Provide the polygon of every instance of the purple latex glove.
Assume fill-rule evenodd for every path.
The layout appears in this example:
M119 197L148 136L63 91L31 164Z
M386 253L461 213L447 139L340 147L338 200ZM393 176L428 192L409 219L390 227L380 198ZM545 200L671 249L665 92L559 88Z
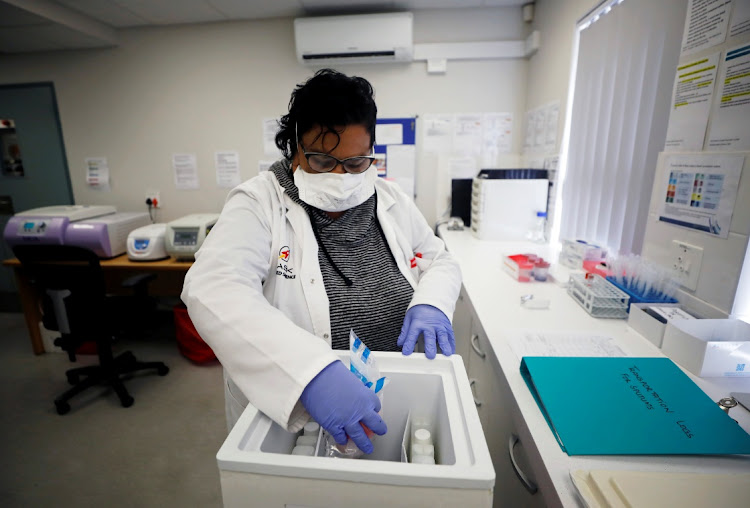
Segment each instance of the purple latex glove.
M455 337L450 321L442 311L431 305L422 304L411 307L406 313L403 326L397 342L398 347L403 346L402 351L403 355L410 355L414 350L419 335L423 333L425 354L428 359L435 359L438 343L443 354L448 357L455 352Z
M340 360L329 365L310 381L300 396L300 400L312 418L331 434L338 444L343 445L347 443L347 435L352 439L359 449L368 454L373 452L373 446L360 423L364 424L376 434L383 435L388 431L386 425L377 413L381 408L380 400L372 390L367 389L359 379L345 367Z

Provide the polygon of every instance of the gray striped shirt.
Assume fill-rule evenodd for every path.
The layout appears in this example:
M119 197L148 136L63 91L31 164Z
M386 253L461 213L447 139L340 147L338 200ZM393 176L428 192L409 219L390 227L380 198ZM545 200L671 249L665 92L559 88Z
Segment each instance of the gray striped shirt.
M399 270L380 228L375 214L376 196L372 197L362 204L347 211L336 220L331 219L326 213L310 206L299 199L298 190L293 180L289 161L279 160L270 169L294 202L304 207L317 226L320 238L334 263L354 284L347 286L320 248L318 256L325 287L328 296L333 349L349 349L349 329L353 330L372 351L400 351L396 344L408 305L413 295L413 288Z

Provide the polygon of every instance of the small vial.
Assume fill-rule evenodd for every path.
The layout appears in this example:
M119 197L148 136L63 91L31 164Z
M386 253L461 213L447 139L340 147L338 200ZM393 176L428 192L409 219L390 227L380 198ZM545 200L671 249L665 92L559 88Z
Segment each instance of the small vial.
M434 458L434 445L429 444L431 445L422 445L423 449L423 453L420 453L420 455L423 455Z
M543 282L547 280L549 268L550 264L542 259L540 258L535 264L533 274L534 278L538 281Z
M313 436L303 435L304 436L299 436L296 441L296 445L299 446L312 446L314 447L317 443L317 436Z
M432 421L430 417L424 416L414 416L411 426L413 429L422 428L432 432Z
M295 446L292 451L292 455L313 456L315 451L313 446Z
M431 433L427 429L421 428L414 431L414 438L413 442L416 444L427 445L432 445Z
M308 436L317 436L319 432L320 427L318 423L313 421L310 421L304 425L303 430L304 428L303 435Z

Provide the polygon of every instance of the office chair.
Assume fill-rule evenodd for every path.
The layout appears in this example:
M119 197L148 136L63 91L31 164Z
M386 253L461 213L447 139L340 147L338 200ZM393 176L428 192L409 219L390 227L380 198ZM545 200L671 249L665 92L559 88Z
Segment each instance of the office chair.
M67 414L70 409L69 400L86 389L100 384L112 386L123 407L130 407L135 401L127 391L121 379L123 375L146 369L155 369L158 375L165 376L170 370L163 362L138 362L132 352L126 351L113 358L112 339L117 330L117 313L114 305L119 299L106 296L105 281L98 256L90 250L78 247L55 245L21 245L13 248L14 253L33 286L41 298L41 309L44 327L61 332L61 337L54 342L66 351L71 361L75 361L75 352L84 342L95 341L99 363L95 365L70 369L66 373L67 381L74 386L53 400L59 415ZM146 292L145 286L155 275L147 275L129 283L142 295ZM131 314L128 318L135 322L140 316Z

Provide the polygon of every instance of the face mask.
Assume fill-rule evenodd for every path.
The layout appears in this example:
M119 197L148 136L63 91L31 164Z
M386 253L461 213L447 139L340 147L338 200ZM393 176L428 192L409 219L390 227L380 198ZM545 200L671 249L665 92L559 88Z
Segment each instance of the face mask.
M294 182L298 189L300 199L309 205L324 211L333 212L339 212L347 210L362 204L374 194L374 186L377 176L376 169L372 167L360 174L318 173L306 173L299 165L293 175Z

